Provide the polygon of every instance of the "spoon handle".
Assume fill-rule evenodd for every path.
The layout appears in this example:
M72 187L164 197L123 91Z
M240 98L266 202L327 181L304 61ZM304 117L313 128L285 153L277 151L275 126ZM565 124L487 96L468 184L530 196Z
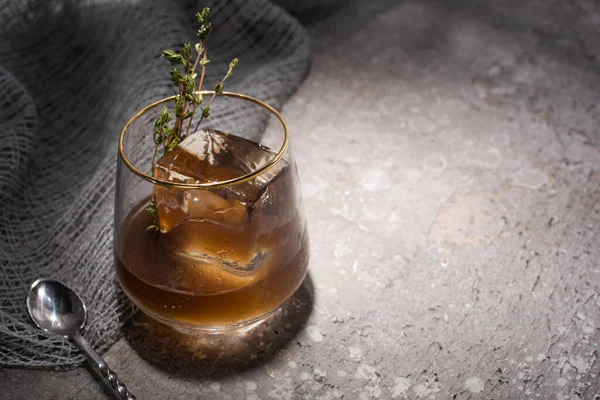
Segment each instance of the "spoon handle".
M115 372L110 369L104 360L88 343L78 332L70 336L73 341L93 360L104 377L117 392L121 399L126 400L136 400L136 397L130 393L126 386L117 376Z

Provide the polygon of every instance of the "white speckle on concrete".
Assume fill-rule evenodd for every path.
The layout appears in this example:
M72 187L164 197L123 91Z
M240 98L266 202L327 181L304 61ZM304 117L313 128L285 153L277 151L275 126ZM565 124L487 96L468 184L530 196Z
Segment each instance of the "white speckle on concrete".
M594 326L590 325L591 324L587 324L582 327L582 329L583 333L588 334L592 334L595 330Z
M407 378L401 377L395 379L395 385L392 391L392 398L395 398L399 396L405 396L411 384L411 380Z
M567 330L568 329L564 326L559 326L557 330L559 334L564 334ZM558 345L562 344L564 343L561 343Z
M530 363L533 361L533 357L531 356L527 356L526 359L527 362Z
M437 385L432 385L418 384L413 387L413 390L417 396L418 398L422 397L435 398L435 393L441 392L441 388Z
M269 377L274 378L275 378L275 374L274 369L270 367L266 367L266 372Z
M410 169L410 168L403 171L405 176L407 180L415 182L420 180L421 178L421 173L416 169Z
M245 398L247 399L245 400L260 400L259 396L255 394L251 394Z
M356 360L360 360L362 357L362 351L360 348L351 346L351 347L348 348L350 354L349 355L350 358Z
M466 380L465 384L465 388L471 392L476 394L481 392L484 388L484 382L478 377L471 377Z
M577 356L569 358L568 363L580 373L583 373L589 370L590 366L587 362L582 356L578 355Z
M257 389L257 385L256 382L252 381L245 381L246 391L254 391Z
M376 369L366 364L361 364L363 365L359 366L354 376L354 378L359 379L374 379L377 377L375 373Z
M542 187L543 185L548 183L546 175L540 171L536 169L530 168L525 168L519 170L514 173L512 177L516 184L529 189L536 190Z
M311 340L315 342L322 342L323 340L323 336L320 331L317 325L311 325L306 328L306 331Z
M444 171L447 167L447 161L443 156L439 155L429 155L423 162L423 166L425 169L435 173L440 173Z
M343 370L339 370L338 369L337 374L340 377L344 377L346 376L346 372Z
M309 379L310 378L310 374L308 372L304 371L302 371L299 376L299 378L303 381L305 381Z
M288 367L292 368L296 368L297 367L297 363L293 361L289 361L288 363Z
M542 353L541 353L537 355L536 360L539 362L543 361L546 357L546 355Z
M563 387L566 385L567 381L565 378L561 377L559 378L558 378L556 383L557 383L558 386Z
M334 257L337 259L342 258L349 253L351 249L347 248L349 247L344 245L345 244L337 243L334 250Z
M320 193L320 190L318 186L314 184L308 183L302 185L302 193L305 198L312 198L318 196L316 195Z
M382 190L387 189L391 186L391 182L387 172L382 169L371 169L364 175L360 182L362 189L366 191L378 191Z
M321 370L322 369L316 368L315 367L314 372L315 374L321 377L325 377L327 374L326 372Z
M214 382L209 385L212 390L219 393L221 385L217 382Z
M498 167L502 162L502 156L497 148L490 148L486 150L482 150L471 148L464 151L458 155L458 159L467 164L471 165L475 165L480 167L492 169ZM470 145L465 142L466 147Z
M369 385L365 386L359 397L361 399L368 399L379 398L381 394L381 388L376 384L372 384L374 385Z

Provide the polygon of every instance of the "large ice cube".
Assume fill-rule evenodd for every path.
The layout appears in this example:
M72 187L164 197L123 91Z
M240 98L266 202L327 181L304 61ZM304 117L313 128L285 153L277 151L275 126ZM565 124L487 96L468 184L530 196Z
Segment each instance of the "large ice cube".
M211 262L241 271L250 271L263 261L264 257L277 243L289 239L280 236L285 230L277 229L291 221L297 214L296 194L292 171L286 160L281 160L270 170L249 181L220 189L202 190L177 190L156 185L155 194L161 230L168 237L173 249L181 258L200 263ZM273 152L245 139L215 131L199 131L186 139L175 149L161 157L155 168L155 177L175 182L202 183L226 180L246 174L259 168L275 156Z
M265 164L273 156L271 152L249 141L216 131L199 131L185 139L180 145L160 158L156 164L154 173L157 178L179 183L206 183L231 179L248 173ZM269 177L264 177L245 183L217 190L179 190L156 186L155 191L156 203L158 208L161 231L165 233L172 229L178 224L189 219L208 220L228 225L233 228L239 228L248 221L248 208L256 198L262 188L268 181Z

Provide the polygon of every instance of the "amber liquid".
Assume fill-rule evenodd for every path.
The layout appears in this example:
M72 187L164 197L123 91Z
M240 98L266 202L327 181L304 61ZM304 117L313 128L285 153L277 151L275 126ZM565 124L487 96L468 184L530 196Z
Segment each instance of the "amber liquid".
M236 192L178 191L157 187L155 194L158 200L163 232L150 231L146 229L152 222L152 216L144 209L150 199L146 199L130 212L118 232L115 245L117 275L123 289L136 305L150 315L164 322L179 326L189 326L217 329L243 325L256 320L276 309L296 291L306 274L308 259L308 246L304 220L298 211L299 207L294 178L289 166L282 164L267 181L248 183L235 188ZM240 172L225 165L206 165L201 166L205 173L215 179L226 179ZM182 197L198 203L179 207ZM194 160L195 166L203 161Z

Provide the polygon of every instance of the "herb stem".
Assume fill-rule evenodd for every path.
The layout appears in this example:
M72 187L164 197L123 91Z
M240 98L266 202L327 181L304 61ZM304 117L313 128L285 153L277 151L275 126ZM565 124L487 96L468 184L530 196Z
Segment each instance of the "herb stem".
M151 175L154 176L154 171L156 163L156 159L158 151L158 149L159 145L157 143L155 146L152 163L152 168Z
M217 92L218 91L214 91L207 106L208 107L210 108L211 105L216 96ZM197 125L199 126L202 122L205 117L204 115L205 114L201 115L200 119ZM228 76L226 75L220 82L220 83L222 87L224 83Z
M207 40L206 38L203 42L203 60L204 62L202 66L201 74L198 86L198 90L201 90L201 86L202 87L205 74L206 65L207 47Z
M187 137L189 133L195 113L199 103L194 102L192 113L189 120L185 135ZM202 63L201 68L201 74L198 86L196 91L201 91L205 74L206 63ZM207 39L205 39L202 44L203 47L202 58L206 62L207 50ZM200 59L201 54L198 54L195 63L193 67L192 74L195 71Z

